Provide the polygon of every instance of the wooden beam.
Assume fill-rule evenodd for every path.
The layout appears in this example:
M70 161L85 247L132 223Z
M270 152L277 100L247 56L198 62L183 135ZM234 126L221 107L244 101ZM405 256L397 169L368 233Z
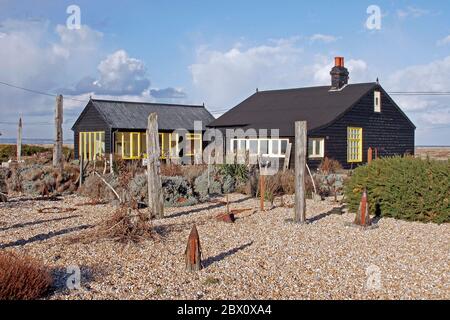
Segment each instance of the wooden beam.
M162 187L160 172L160 151L158 130L157 115L156 113L151 113L148 118L148 124L146 136L147 136L147 149L148 159L147 164L148 186L148 203L150 218L156 217L157 218L164 218L164 207Z
M291 156L292 143L288 142L286 150L284 165L283 170L285 171L289 169L290 160Z
M19 162L21 161L22 149L22 119L20 116L19 121L18 128L17 145L17 161Z
M55 116L55 142L53 152L53 166L59 168L62 173L64 165L62 158L63 140L62 122L63 123L63 95L58 95L56 99Z
M294 222L299 223L306 223L306 203L305 180L306 159L307 153L307 121L296 121L295 124L295 211Z

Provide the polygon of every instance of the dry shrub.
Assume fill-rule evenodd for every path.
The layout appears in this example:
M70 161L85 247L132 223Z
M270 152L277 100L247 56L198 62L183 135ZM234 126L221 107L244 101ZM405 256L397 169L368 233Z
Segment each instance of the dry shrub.
M53 282L50 273L45 267L28 257L20 257L10 252L2 251L4 252L0 252L0 300L32 300L40 298L47 294Z
M71 238L70 242L78 242L89 243L101 240L112 240L121 243L138 243L152 238L152 226L148 214L143 213L137 209L132 209L125 206L121 206L107 219L101 223L95 230L89 231L79 236Z
M182 172L182 176L193 186L196 179L196 178L200 176L207 168L205 165L186 165L188 166L183 166L181 170Z
M160 167L160 171L162 176L172 177L175 176L182 176L183 174L182 166L177 164L169 163L165 163L167 164L162 164Z
M332 173L336 173L343 170L343 168L339 162L338 161L331 158L325 157L320 164L318 168L319 172L326 175Z
M98 202L107 201L111 201L117 199L115 195L104 183L101 178L96 175L89 175L84 182L80 188L79 193L83 196L87 197L94 201ZM113 178L115 177L110 174L102 177L115 188L117 192L120 192L118 188L118 181Z
M287 170L279 173L281 186L284 194L286 194L291 195L295 193L295 175L293 170Z

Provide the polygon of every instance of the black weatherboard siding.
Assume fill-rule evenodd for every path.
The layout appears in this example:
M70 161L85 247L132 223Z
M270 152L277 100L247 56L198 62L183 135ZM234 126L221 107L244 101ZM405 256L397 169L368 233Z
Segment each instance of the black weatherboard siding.
M295 152L294 125L295 121L307 121L309 138L325 138L325 145L324 156L338 160L344 168L352 168L360 163L347 163L347 127L362 127L363 137L362 163L367 162L367 151L369 147L376 148L379 156L402 155L406 153L414 154L414 140L415 126L388 95L378 83L349 84L335 91L331 90L331 86L265 91L259 91L208 125L220 129L224 132L227 128L234 129L279 129L280 138L288 138L293 145L291 153L291 167L294 163L293 159ZM374 91L381 91L381 112L377 113L374 109ZM323 158L307 159L311 168L316 168Z
M215 119L204 106L190 105L168 104L136 102L115 101L91 99L73 126L74 138L75 158L79 159L79 132L88 132L105 131L105 152L108 154L113 152L113 137L112 133L116 131L146 132L148 117L154 111L158 116L158 127L160 132L172 132L177 129L185 129L190 132L194 132L194 121L201 121L202 125L201 129L204 130L206 125Z
M111 153L111 129L102 116L90 101L85 108L75 123L72 129L74 132L74 151L75 159L79 159L79 132L105 131L105 150L106 154Z
M407 153L414 154L415 127L388 95L381 87L377 86L360 99L354 106L332 124L321 129L312 130L307 133L309 137L325 137L325 156L336 159L346 168L352 167L352 163L347 163L347 127L361 127L363 132L363 163L367 162L367 151L369 147L377 148L378 152L378 156L384 156L403 155ZM374 112L374 90L381 90L381 113ZM316 167L322 160L308 160L312 167ZM353 166L358 165L358 163L354 163Z

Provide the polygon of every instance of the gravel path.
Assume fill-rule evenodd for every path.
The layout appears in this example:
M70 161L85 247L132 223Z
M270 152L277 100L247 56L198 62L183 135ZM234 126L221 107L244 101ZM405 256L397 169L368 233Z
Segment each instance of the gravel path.
M307 202L309 224L297 225L287 221L293 214L293 209L278 207L263 213L253 210L240 213L236 222L232 225L217 221L213 218L225 209L218 203L207 203L191 207L166 209L167 219L154 222L162 237L136 245L124 245L107 241L88 244L68 243L67 239L86 231L84 229L97 224L114 210L110 205L75 207L88 199L70 195L59 202L37 201L23 201L0 204L0 248L30 255L55 268L58 289L49 299L450 299L449 276L450 226L407 222L386 218L379 220L377 229L366 231L344 225L353 220L354 214L331 214L330 210L337 205L330 201ZM196 274L184 272L184 252L188 235L194 221L199 231L205 268ZM73 265L81 267L82 290L65 290L66 268ZM231 196L232 208L258 208L258 201L238 194ZM56 213L38 213L38 208L53 207L78 208L74 212Z

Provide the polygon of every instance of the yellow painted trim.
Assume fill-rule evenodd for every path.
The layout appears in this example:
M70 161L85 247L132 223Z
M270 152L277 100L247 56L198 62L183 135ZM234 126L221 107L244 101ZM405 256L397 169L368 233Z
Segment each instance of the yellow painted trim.
M359 127L348 127L347 130L347 162L350 163L355 163L362 162L362 146L363 142L362 138L363 134L363 129ZM357 148L357 150L355 154L354 149ZM356 138L354 137L352 136L356 136Z

